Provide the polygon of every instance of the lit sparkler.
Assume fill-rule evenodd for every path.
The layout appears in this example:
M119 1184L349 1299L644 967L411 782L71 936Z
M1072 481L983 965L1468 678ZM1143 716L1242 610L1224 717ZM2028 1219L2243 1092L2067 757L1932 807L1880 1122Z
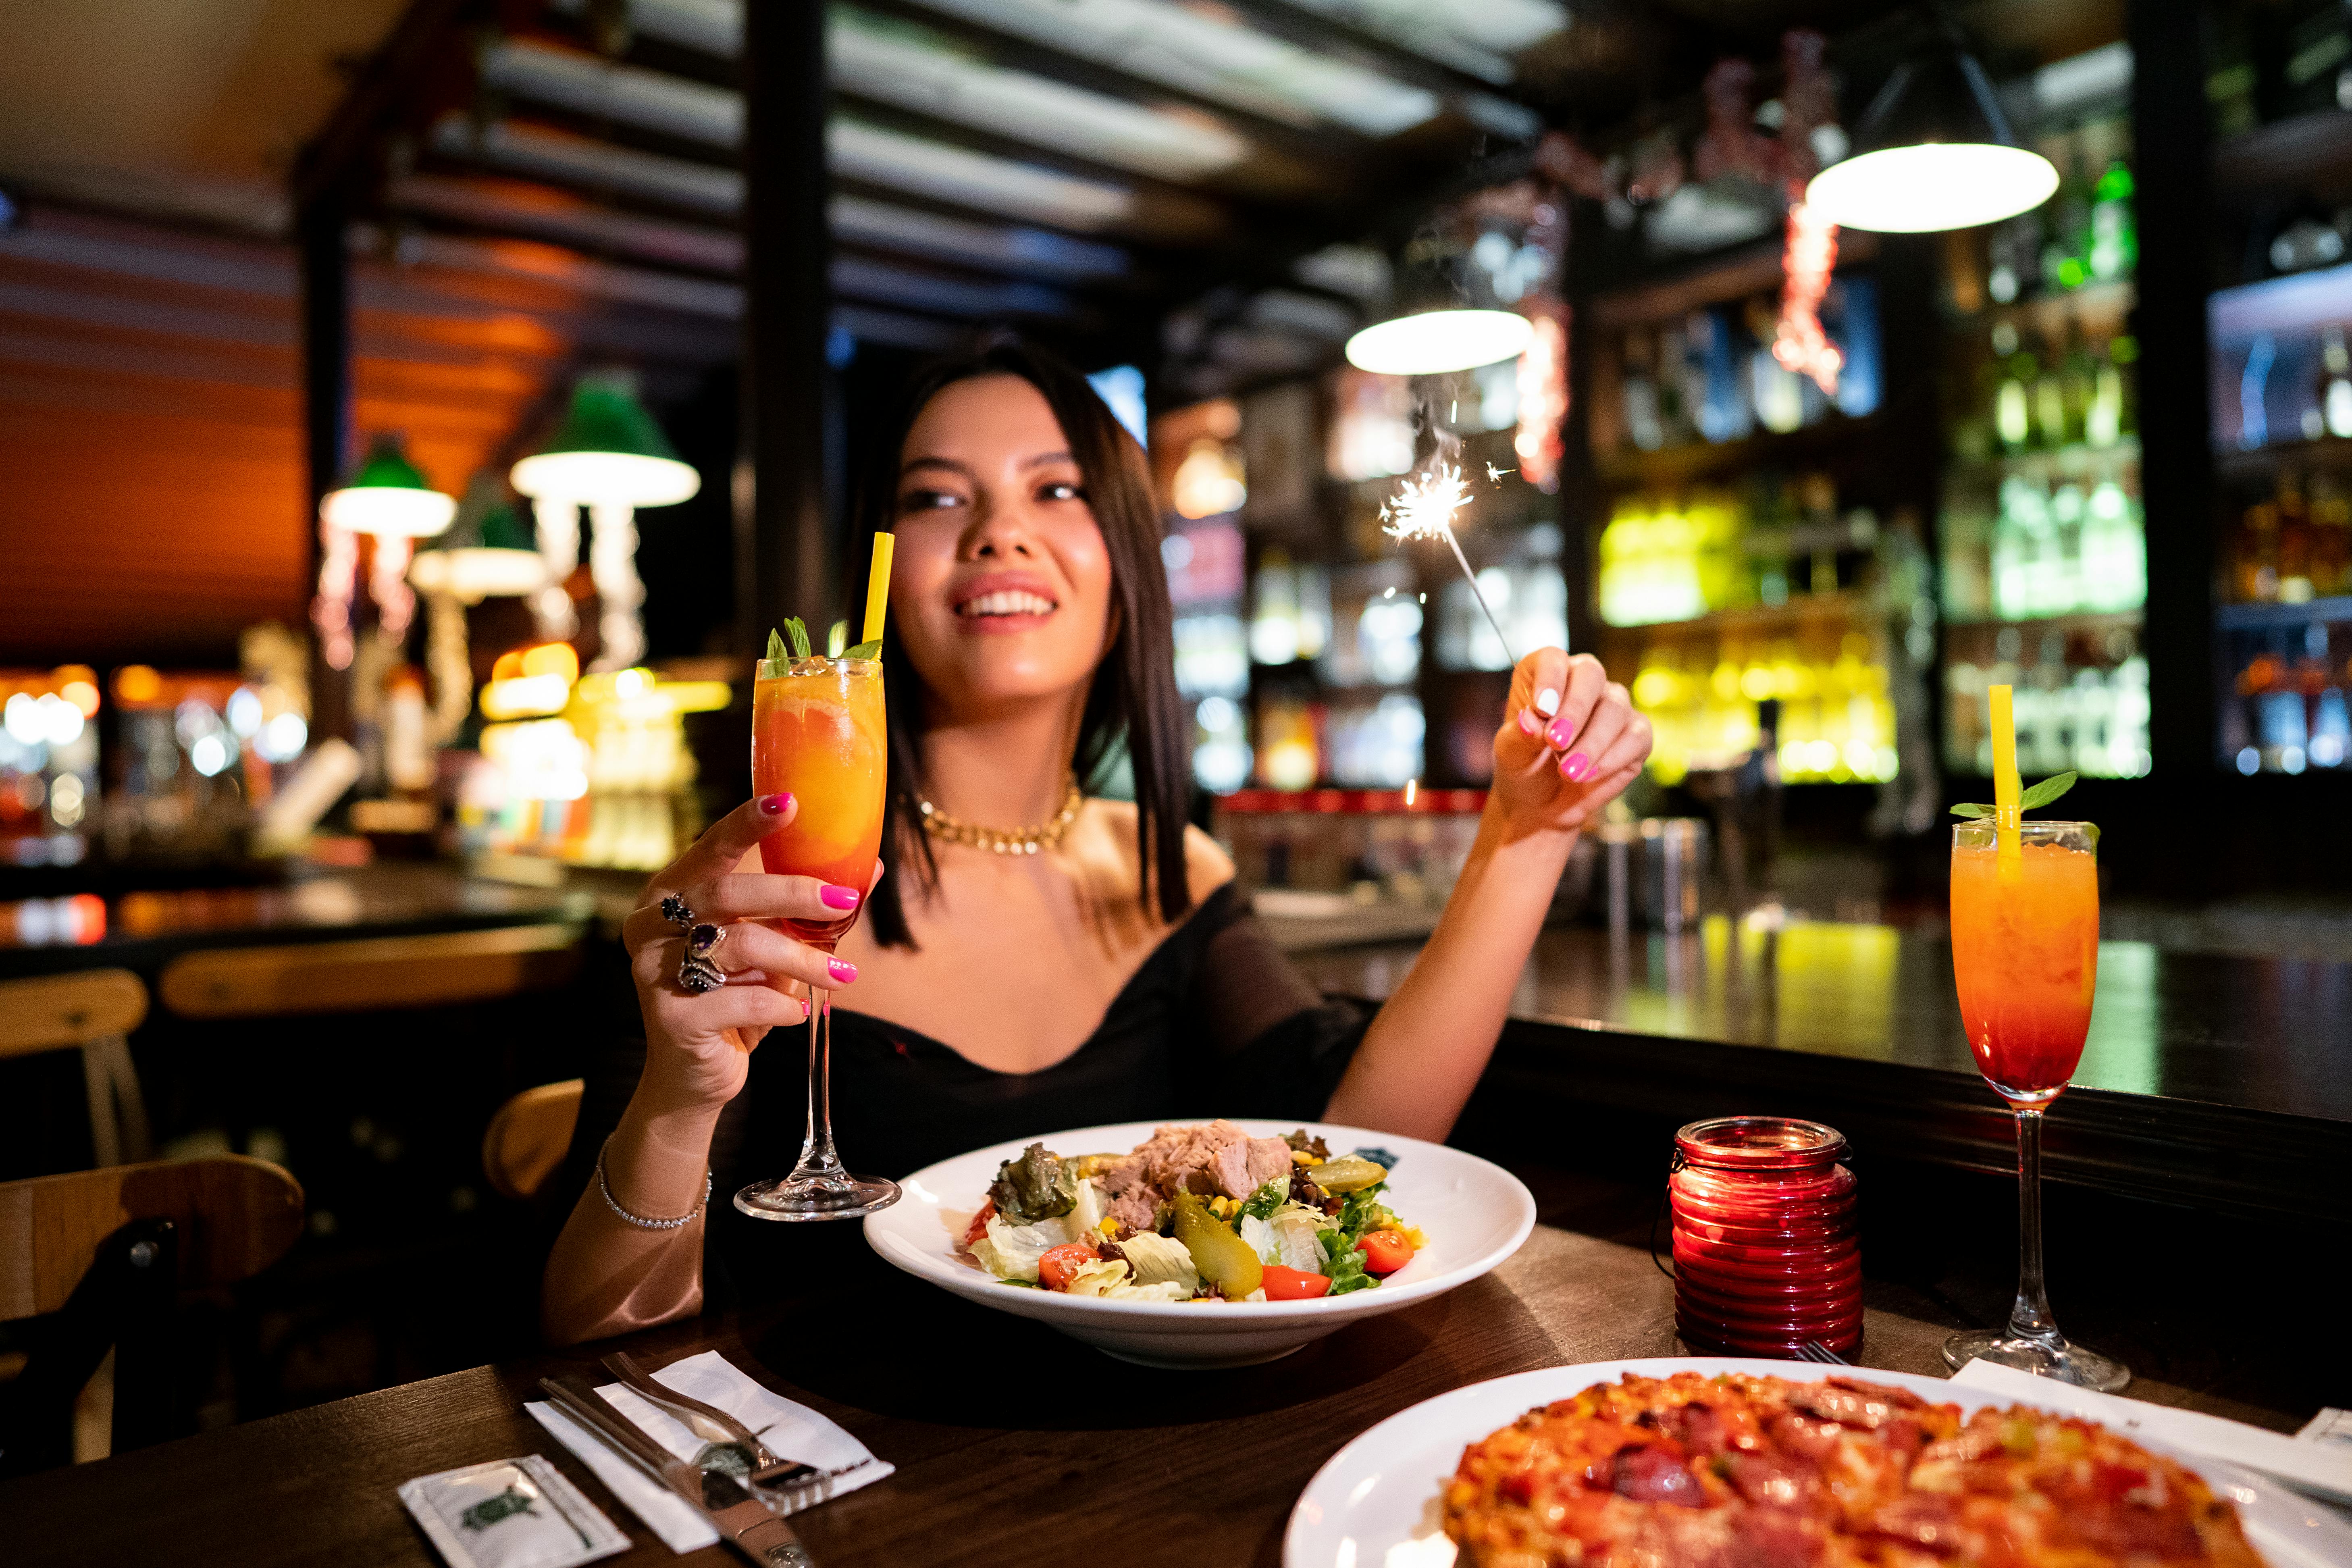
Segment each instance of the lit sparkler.
M1486 598L1454 534L1452 521L1469 498L1467 484L1457 466L1447 462L1405 479L1397 495L1382 504L1381 514L1384 532L1402 542L1441 538L1451 549L1480 608L1484 611L1513 667L1518 662L1508 637Z

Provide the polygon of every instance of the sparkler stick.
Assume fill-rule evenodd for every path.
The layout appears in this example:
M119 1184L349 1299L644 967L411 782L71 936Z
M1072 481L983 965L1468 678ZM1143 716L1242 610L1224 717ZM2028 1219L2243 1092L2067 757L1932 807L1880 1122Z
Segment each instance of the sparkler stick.
M1397 496L1381 506L1383 531L1402 542L1425 539L1441 539L1450 547L1481 610L1485 613L1513 667L1518 662L1509 639L1480 588L1453 531L1453 518L1468 499L1467 487L1458 468L1451 463L1441 463L1424 474L1407 477Z

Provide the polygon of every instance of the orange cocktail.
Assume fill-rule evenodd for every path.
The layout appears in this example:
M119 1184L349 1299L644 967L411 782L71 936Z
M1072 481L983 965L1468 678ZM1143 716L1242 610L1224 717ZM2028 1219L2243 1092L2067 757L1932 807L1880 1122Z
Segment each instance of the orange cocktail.
M1951 928L1957 989L1969 1042L1980 1071L2005 1099L2040 1101L2053 1097L2070 1081L2083 1053L2095 989L2099 921L2095 830L2084 823L2024 822L2013 859L2003 860L1991 820L1956 827L1951 869Z
M871 883L883 828L887 744L882 670L879 660L810 658L761 661L758 668L753 717L752 771L754 788L761 795L788 791L798 802L793 822L761 842L762 863L770 874L809 876L866 894ZM856 910L839 919L824 922L787 919L778 923L800 940L829 950L856 923Z

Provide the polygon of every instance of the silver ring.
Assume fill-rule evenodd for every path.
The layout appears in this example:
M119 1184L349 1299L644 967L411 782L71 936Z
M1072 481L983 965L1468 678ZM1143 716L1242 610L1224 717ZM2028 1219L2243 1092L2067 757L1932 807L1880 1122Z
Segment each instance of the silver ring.
M679 987L688 994L698 995L725 985L725 975L708 960L688 952L681 955L677 977Z
M664 919L682 931L691 929L697 922L697 917L681 895L673 893L664 896L659 906L659 911Z
M686 937L686 951L694 957L715 963L715 955L729 932L729 926L702 921L692 925Z

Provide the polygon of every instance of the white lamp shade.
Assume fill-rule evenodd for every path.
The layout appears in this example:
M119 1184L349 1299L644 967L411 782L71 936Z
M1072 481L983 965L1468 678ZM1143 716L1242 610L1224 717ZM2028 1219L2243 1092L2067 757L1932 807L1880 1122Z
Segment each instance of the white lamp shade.
M665 506L687 500L699 491L700 477L693 466L673 458L629 453L572 450L542 453L519 460L509 475L515 489L525 496L574 501L585 504L615 503L641 507Z
M435 490L394 485L360 485L331 491L321 500L320 515L331 525L356 532L426 538L443 532L454 519L457 504L455 498Z
M1514 358L1523 352L1534 335L1530 320L1511 310L1459 309L1433 310L1399 317L1361 330L1349 340L1345 352L1349 363L1360 369L1377 374L1402 375L1436 374L1469 369Z
M420 592L448 593L468 605L492 596L522 596L537 591L546 583L546 564L534 551L471 546L420 552L410 566L409 580Z
M2038 206L2056 191L2060 175L2046 158L2021 148L1982 142L1926 142L1864 153L1824 169L1811 181L1804 197L1809 207L1840 226L1884 232L1932 232L1975 226L2002 220Z

